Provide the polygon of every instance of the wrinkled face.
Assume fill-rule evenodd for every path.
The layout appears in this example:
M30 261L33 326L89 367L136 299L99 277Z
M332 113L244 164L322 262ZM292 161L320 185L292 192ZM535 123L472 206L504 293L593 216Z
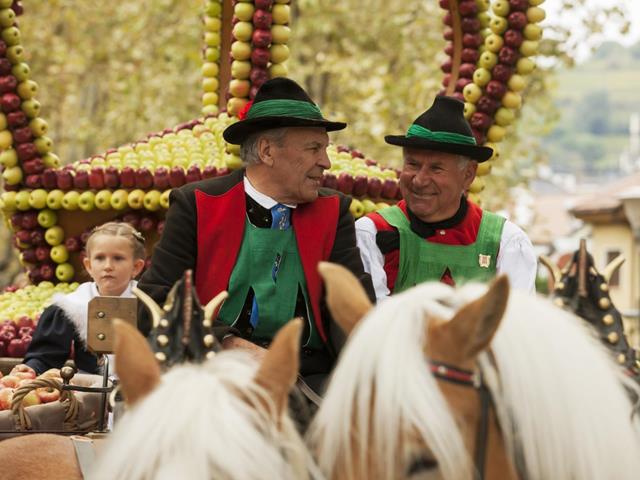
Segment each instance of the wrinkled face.
M134 259L132 246L130 240L124 237L108 235L98 235L91 239L90 249L84 261L84 266L91 277L96 283L100 295L107 296L119 296L124 292L130 281L140 273L145 263L142 259Z
M272 142L273 167L272 176L278 194L274 197L278 202L295 204L311 202L317 198L319 189L321 185L324 170L330 168L331 164L326 151L329 141L327 133L323 128L297 128L289 128L283 140L280 144Z
M467 190L475 177L478 162L472 161L461 164L460 156L456 154L417 149L405 148L404 153L404 165L399 180L400 189L409 209L424 222L435 222L447 219L454 215L459 207L461 194Z

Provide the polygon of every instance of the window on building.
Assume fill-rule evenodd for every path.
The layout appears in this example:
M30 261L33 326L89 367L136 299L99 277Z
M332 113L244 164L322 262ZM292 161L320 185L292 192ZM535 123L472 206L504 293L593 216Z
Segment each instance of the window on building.
M619 286L620 269L623 267L619 267L613 274L609 282L609 286L614 287ZM608 250L606 256L606 262L605 266L607 265L621 254L620 250Z

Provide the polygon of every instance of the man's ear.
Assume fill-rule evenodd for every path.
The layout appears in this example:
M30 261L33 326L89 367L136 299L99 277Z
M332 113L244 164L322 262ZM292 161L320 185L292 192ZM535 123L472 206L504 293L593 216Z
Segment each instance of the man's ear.
M474 160L470 160L465 167L463 174L464 176L464 191L466 192L469 188L471 184L474 180L476 176L478 166L478 162Z
M262 164L272 167L275 160L274 149L275 143L265 136L263 136L258 139L257 146L258 155Z

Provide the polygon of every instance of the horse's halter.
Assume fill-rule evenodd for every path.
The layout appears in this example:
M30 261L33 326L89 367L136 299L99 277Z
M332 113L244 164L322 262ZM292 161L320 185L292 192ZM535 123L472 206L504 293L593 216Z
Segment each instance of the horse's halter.
M492 403L491 394L484 382L481 373L462 369L440 362L433 360L428 360L432 374L437 378L442 380L460 385L473 388L478 391L480 399L480 416L476 433L476 440L474 456L474 461L478 480L484 480L488 440L489 410Z

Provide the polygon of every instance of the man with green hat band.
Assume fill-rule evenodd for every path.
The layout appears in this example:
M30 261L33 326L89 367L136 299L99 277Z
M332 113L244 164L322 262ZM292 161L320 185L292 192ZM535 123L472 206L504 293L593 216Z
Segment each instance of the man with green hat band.
M260 356L278 329L293 317L304 317L305 327L302 337L301 373L312 387L318 389L323 377L332 369L341 339L338 327L333 325L322 301L323 286L317 268L319 261L329 261L342 264L358 277L373 299L375 298L370 276L365 272L356 243L354 221L349 211L350 199L336 192L320 188L324 170L331 167L326 150L329 141L327 132L345 128L346 123L328 121L302 88L292 80L277 77L264 83L239 121L229 126L222 134L229 143L241 145L241 155L246 167L226 176L196 182L172 191L163 234L154 251L151 268L141 278L140 287L159 302L164 301L169 290L185 269L194 269L195 287L203 305L224 289L230 293L218 315L219 325L231 326L230 334L219 334L225 348L245 348ZM141 316L140 328L144 333L150 329L149 321Z
M512 287L534 292L537 260L532 245L525 233L517 226L504 218L482 209L468 200L465 194L475 177L478 163L488 160L494 152L491 148L478 146L463 113L464 104L453 97L438 96L431 107L414 121L406 135L384 137L386 142L403 148L404 165L398 183L404 199L396 205L368 215L356 221L357 238L365 268L371 274L378 300L426 281L440 281L452 285L461 284L468 281L485 281L500 273L508 274Z

